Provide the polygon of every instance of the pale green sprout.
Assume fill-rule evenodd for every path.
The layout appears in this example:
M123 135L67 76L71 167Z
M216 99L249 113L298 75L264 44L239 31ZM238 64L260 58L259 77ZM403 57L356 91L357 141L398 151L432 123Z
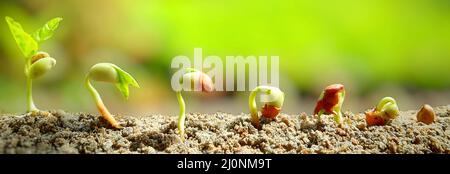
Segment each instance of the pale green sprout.
M204 73L198 70L190 68L186 68L183 77L180 81L186 80L190 82L189 85L194 84L198 84L198 87L201 87L201 91L209 92L213 90L214 89L214 85L210 77ZM186 140L184 139L185 134L185 121L186 117L185 110L185 103L180 91L176 91L176 94L179 105L179 109L178 126L178 130L182 141Z
M249 108L251 117L251 121L254 126L258 128L260 127L257 104L256 99L257 95L261 93L266 95L261 97L265 97L263 102L264 105L261 110L262 116L266 117L267 118L275 118L279 113L283 105L284 99L284 94L279 88L268 86L259 86L252 90L250 94L249 99Z
M99 94L95 88L94 88L90 82L92 80L103 82L113 83L121 93L126 100L129 96L129 85L139 88L139 85L135 79L129 74L116 65L109 63L98 63L91 67L91 68L85 79L85 84L90 93L94 99L96 104L97 108L105 120L106 120L115 128L121 128L120 124L115 120L113 116L108 110L105 106Z
M384 125L390 123L391 121L399 116L400 112L396 102L394 98L390 97L384 97L384 98L380 100L380 101L375 108L369 111L365 112L366 118L366 122L368 126L377 125Z
M384 97L378 104L376 108L374 109L379 112L380 112L382 117L388 119L395 119L399 114L399 109L396 102L394 98L390 97Z
M14 38L18 46L22 53L25 57L25 73L27 81L27 112L34 112L39 111L35 105L33 101L32 92L32 80L38 78L42 76L52 68L56 64L56 60L47 53L43 52L38 52L40 43L52 37L56 29L57 29L62 18L55 18L47 22L46 24L31 35L24 31L20 23L16 22L15 20L10 17L4 17Z

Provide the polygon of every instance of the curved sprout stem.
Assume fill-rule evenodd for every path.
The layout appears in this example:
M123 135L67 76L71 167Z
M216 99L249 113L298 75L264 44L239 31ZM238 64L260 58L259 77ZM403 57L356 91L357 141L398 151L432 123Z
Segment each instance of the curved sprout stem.
M342 123L342 112L338 111L340 112L334 111L333 110L334 120L335 122L339 124Z
M256 102L256 97L259 93L263 92L262 93L270 94L272 89L270 87L266 86L258 86L250 93L249 100L249 108L251 116L251 121L253 125L257 128L261 127L260 126L259 118L258 114L258 110Z
M337 105L337 106L334 107L334 118L335 122L339 124L342 123L342 110L341 112L342 105L344 101L345 97L345 91L343 91L338 95L340 95L339 97L339 101Z
M251 116L251 121L254 126L258 128L259 128L259 119L257 106L256 101L256 97L260 90L259 86L250 93L249 100L249 108Z
M181 94L181 91L177 91L176 93L178 102L179 104L179 110L178 127L179 133L182 140L183 141L184 141L185 127L185 117L186 119L185 110L185 103L183 98Z
M90 82L89 76L86 76L85 83L85 84L96 103L98 109L101 114L105 120L106 120L115 128L121 128L121 126L119 124L110 113L104 104L99 94L95 88L94 88Z

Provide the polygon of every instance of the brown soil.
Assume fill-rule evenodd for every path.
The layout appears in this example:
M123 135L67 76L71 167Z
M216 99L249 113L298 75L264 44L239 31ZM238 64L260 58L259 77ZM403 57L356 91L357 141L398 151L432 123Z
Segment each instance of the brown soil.
M416 111L401 112L400 117L388 125L367 127L364 118L364 114L345 113L345 122L340 126L335 124L330 116L323 116L321 120L305 114L295 115L288 115L282 114L273 120L262 119L262 127L259 131L251 125L248 114L234 115L225 113L205 114L192 113L187 115L186 128L187 139L183 144L178 136L175 116L152 115L144 117L116 117L125 128L119 130L109 129L99 116L84 113L74 114L61 111L52 111L48 114L42 113L22 115L6 115L0 116L0 153L420 153L450 153L450 105L435 108L437 119L434 124L428 125L417 122L415 117Z

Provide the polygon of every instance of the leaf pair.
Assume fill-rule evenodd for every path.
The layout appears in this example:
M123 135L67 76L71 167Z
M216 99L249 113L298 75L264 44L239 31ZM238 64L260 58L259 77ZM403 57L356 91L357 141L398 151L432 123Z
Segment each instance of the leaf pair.
M46 24L31 35L24 31L20 23L16 22L15 20L10 17L6 16L5 19L16 42L23 55L28 58L36 54L39 48L39 43L40 43L52 37L54 33L54 32L58 27L61 20L62 22L62 18L55 18L47 22Z
M101 81L105 82L114 83L125 99L128 99L129 94L129 90L128 86L130 85L139 88L139 86L137 82L130 74L126 72L116 65L111 63L99 63L94 65L91 69L89 73L89 78L94 80L97 81Z

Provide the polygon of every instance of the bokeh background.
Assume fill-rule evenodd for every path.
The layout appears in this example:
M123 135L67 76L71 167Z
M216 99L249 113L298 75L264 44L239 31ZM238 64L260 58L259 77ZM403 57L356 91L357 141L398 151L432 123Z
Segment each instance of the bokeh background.
M360 112L372 107L384 96L396 97L402 110L419 108L424 102L436 106L450 104L450 0L385 0L371 1L349 0L336 1L258 0L163 0L159 1L139 0L1 0L0 5L0 101L0 110L4 113L23 113L25 109L25 78L23 72L24 60L3 18L9 15L21 23L26 31L32 32L53 17L63 17L64 19L55 35L41 46L41 50L49 52L57 61L56 67L42 78L34 82L34 100L40 109L62 109L72 112L97 112L93 102L83 84L84 77L90 66L98 62L112 62L133 74L140 84L142 89L131 89L129 101L124 101L113 85L95 83L111 112L128 115L144 115L160 113L175 116L178 112L178 105L170 84L173 71L170 67L171 59L178 55L186 55L192 58L194 47L203 48L203 55L216 55L223 58L228 55L280 55L280 87L286 94L284 112L294 114L302 112L311 113L318 95L326 85L334 83L345 83L347 94L343 109ZM248 92L220 92L208 94L185 93L188 112L210 112L221 111L233 113L248 112L247 103Z

